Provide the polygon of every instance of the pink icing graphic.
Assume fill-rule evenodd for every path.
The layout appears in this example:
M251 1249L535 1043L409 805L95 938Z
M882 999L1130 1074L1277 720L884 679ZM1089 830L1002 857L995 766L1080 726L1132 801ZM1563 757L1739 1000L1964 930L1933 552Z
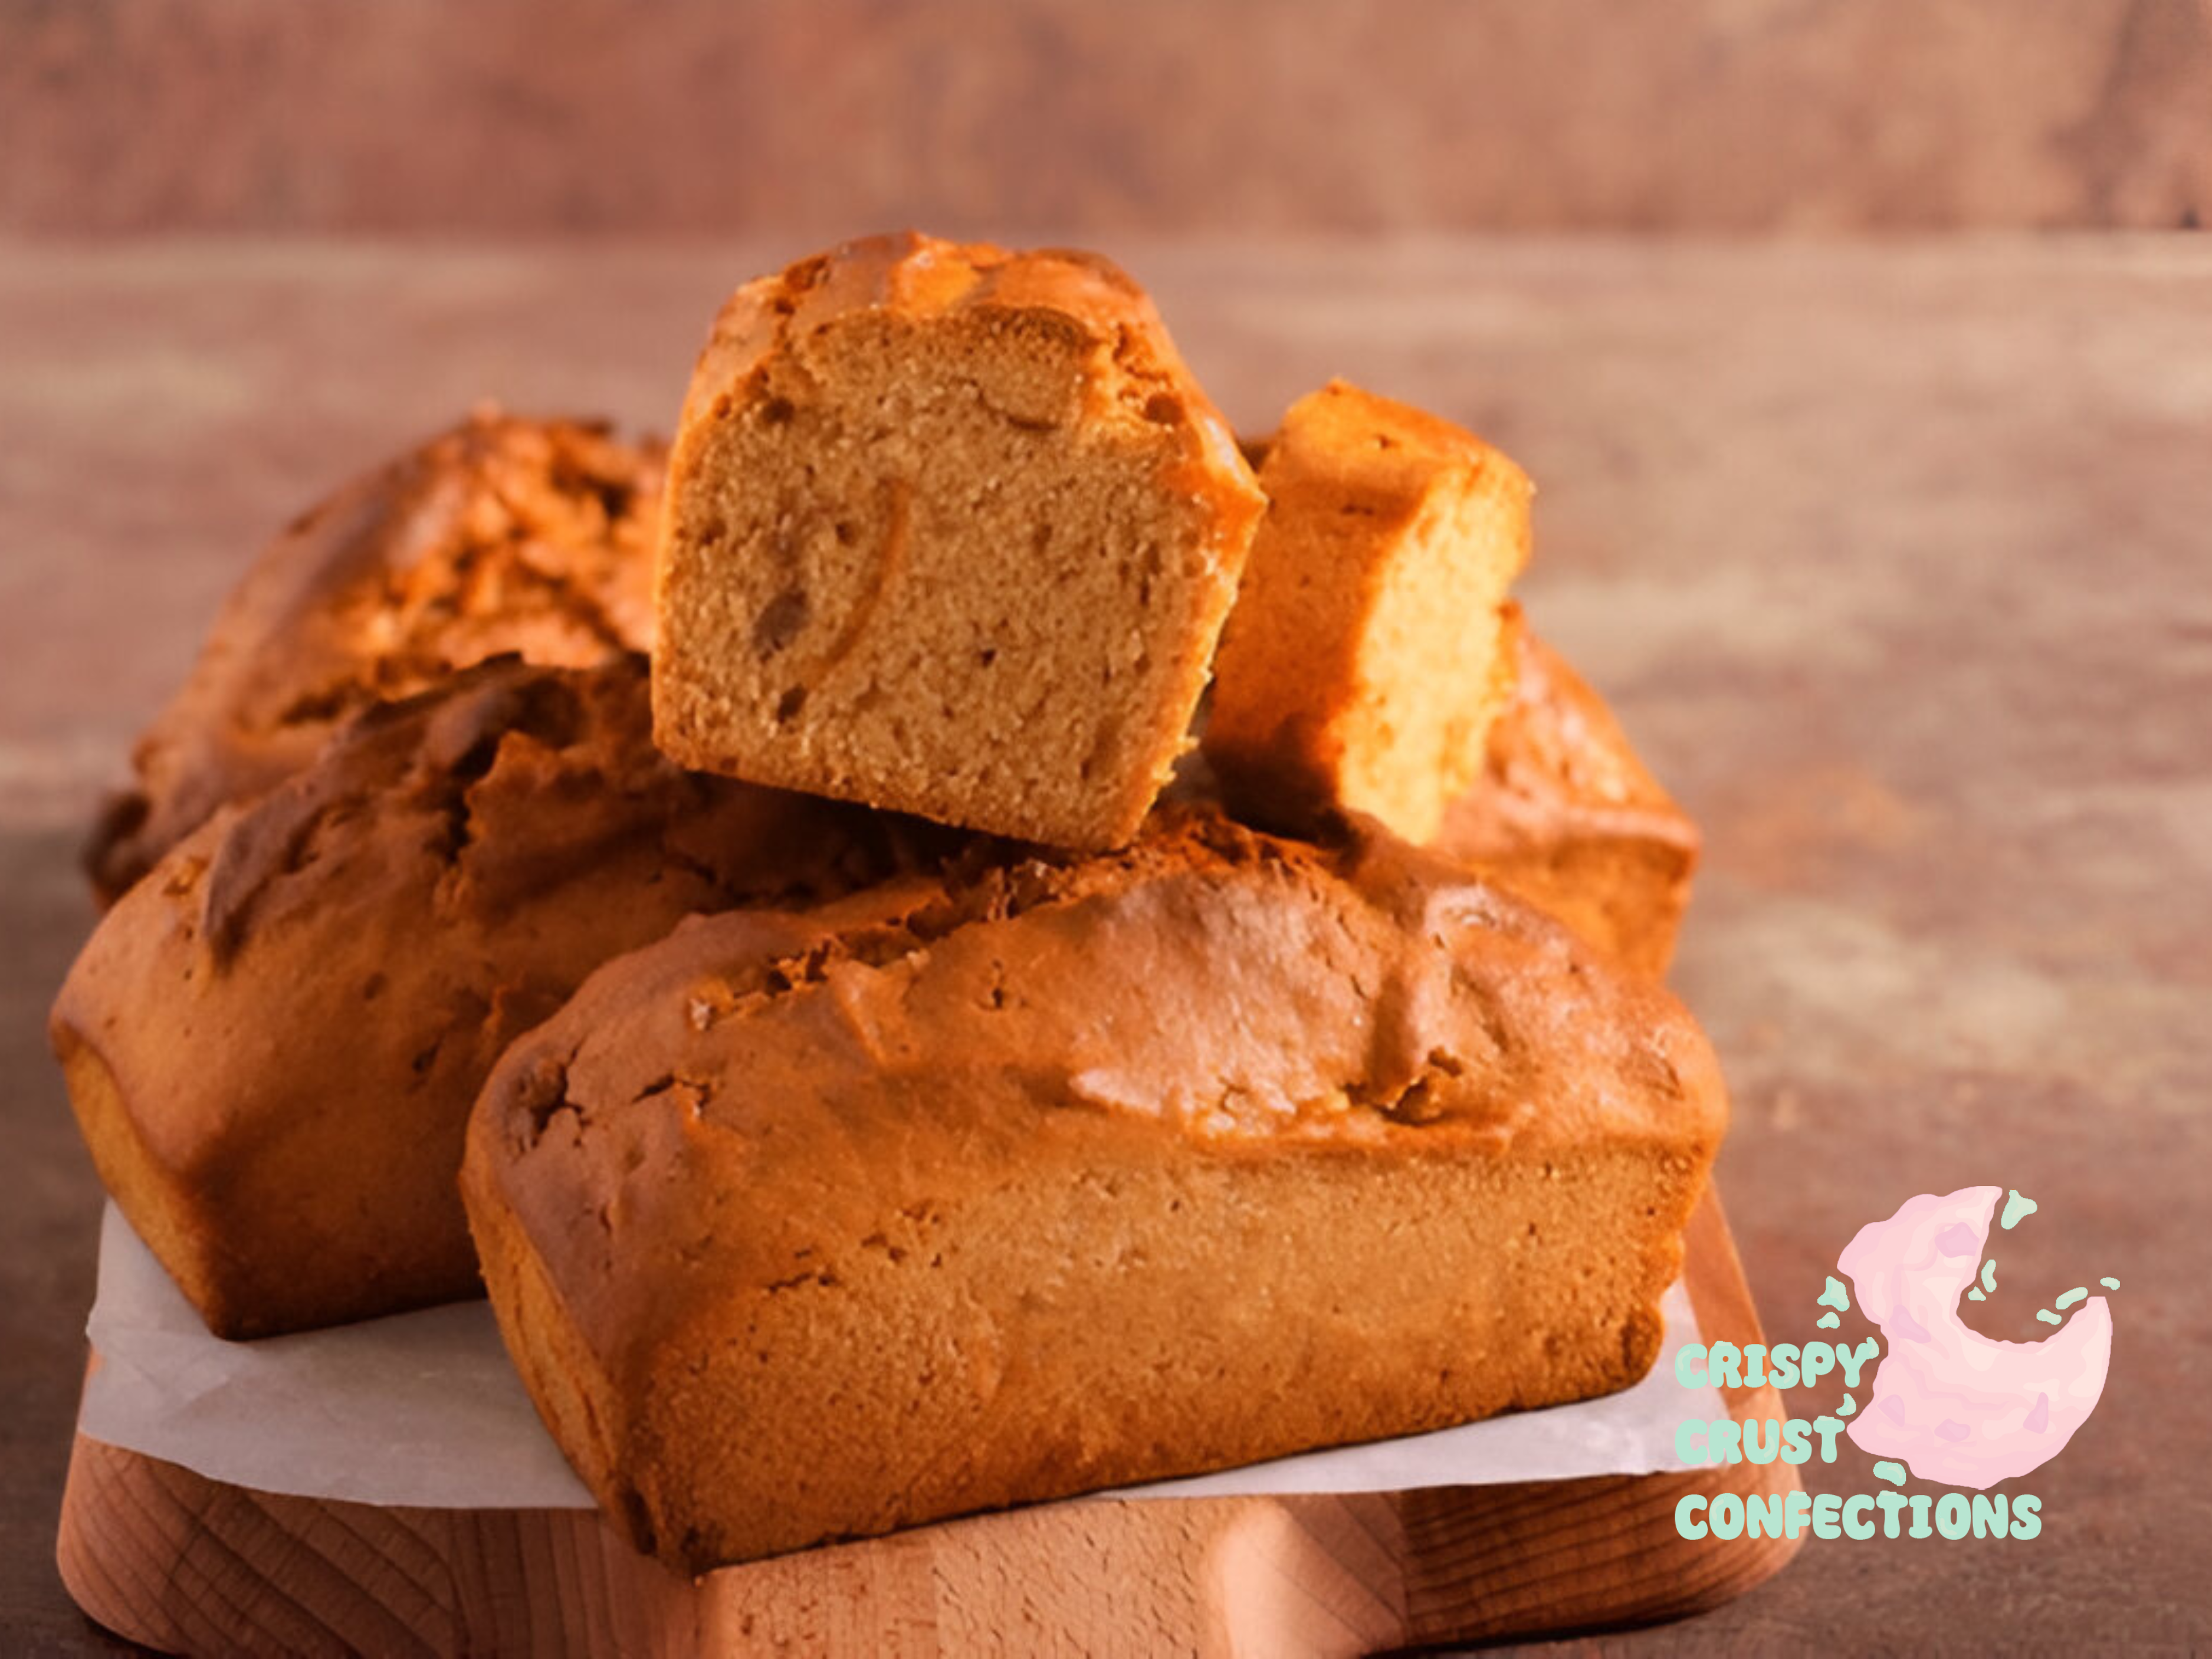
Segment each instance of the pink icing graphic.
M1863 1227L1838 1258L1838 1267L1852 1282L1858 1305L1884 1333L1886 1352L1874 1376L1870 1408L1852 1419L1845 1432L1863 1450L1905 1462L1917 1478L1977 1490L2033 1470L2055 1455L2095 1408L2107 1374L2112 1334L2109 1304L2103 1297L2089 1297L2066 1326L2039 1343L2015 1343L1984 1337L1959 1322L1958 1306L1974 1274L2002 1188L1986 1187L1909 1199L1890 1219Z
M1982 1241L1971 1228L1961 1223L1952 1223L1942 1229L1936 1236L1936 1248L1946 1255L1974 1255L1978 1258Z

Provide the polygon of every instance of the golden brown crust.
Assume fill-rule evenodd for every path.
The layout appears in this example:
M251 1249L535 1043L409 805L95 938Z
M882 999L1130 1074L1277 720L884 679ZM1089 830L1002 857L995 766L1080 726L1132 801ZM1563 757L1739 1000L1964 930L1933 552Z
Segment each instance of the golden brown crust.
M687 1570L963 1512L1423 1428L1624 1386L1656 1352L1656 1304L1726 1118L1711 1053L1664 992L1609 969L1555 924L1446 863L1378 838L1328 850L1261 836L1194 808L1167 811L1121 855L988 863L939 882L895 884L806 915L758 912L700 921L595 974L566 1009L505 1055L473 1115L463 1186L508 1345L566 1450L640 1543Z
M1433 845L1564 921L1613 959L1656 979L1666 972L1701 848L1697 828L1643 764L1608 707L1560 655L1528 629L1516 607L1509 607L1504 647L1514 663L1515 692L1487 733L1482 776L1450 806Z
M1218 652L1205 744L1207 758L1232 803L1267 820L1295 827L1334 811L1367 813L1416 842L1434 837L1446 806L1479 770L1485 731L1510 690L1510 659L1498 649L1500 605L1528 556L1530 483L1516 465L1480 439L1443 419L1337 380L1295 403L1267 451L1259 481L1270 501Z
M467 1108L504 1044L555 1009L606 957L659 937L687 913L757 899L806 900L902 868L924 830L833 804L681 772L652 750L645 665L633 658L590 670L538 669L506 658L465 672L416 699L376 707L341 731L316 762L248 807L227 809L185 839L106 916L73 967L53 1011L52 1032L95 1164L131 1219L219 1334L249 1336L341 1322L477 1292L476 1268L453 1186Z
M1428 845L1559 920L1611 960L1653 978L1663 977L1687 903L1701 842L1696 825L1649 772L1607 706L1559 653L1528 629L1519 605L1509 599L1502 609L1499 653L1510 689L1485 737L1480 774L1447 809L1439 833ZM1194 803L1218 802L1224 792L1204 753L1187 757L1170 799Z
M1142 290L1097 256L957 245L905 233L850 244L741 288L725 307L691 380L674 450L657 568L656 739L684 763L1059 845L1109 847L1133 836L1180 749L1262 503L1228 428L1187 371Z
M110 803L85 854L100 901L109 903L220 806L255 798L311 761L338 722L370 704L423 690L454 671L508 651L547 665L586 666L651 645L650 557L664 460L659 445L622 443L597 423L520 419L488 407L410 453L343 486L271 542L228 599L188 678L137 744L137 788Z

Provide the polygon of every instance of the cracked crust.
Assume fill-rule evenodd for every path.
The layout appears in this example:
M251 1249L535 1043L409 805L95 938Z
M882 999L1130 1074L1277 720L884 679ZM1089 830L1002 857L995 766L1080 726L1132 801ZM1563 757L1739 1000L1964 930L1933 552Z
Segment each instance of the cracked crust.
M1126 276L1096 255L957 245L908 234L854 242L741 288L726 305L692 378L674 448L659 556L656 740L685 763L1056 845L1102 848L1133 836L1180 751L1262 501L1231 434L1177 356L1152 304Z
M634 657L589 670L537 669L507 658L467 670L421 696L372 708L340 731L318 761L247 808L228 808L180 843L104 918L72 969L53 1011L52 1032L94 1163L125 1212L218 1334L245 1337L337 1322L479 1292L477 1268L453 1185L468 1107L505 1044L558 1008L579 981L609 957L660 937L686 914L750 902L805 902L877 879L945 850L942 832L805 797L682 772L651 748L646 666Z
M295 521L266 549L227 601L187 680L136 745L137 789L110 802L84 854L100 901L112 903L175 844L223 805L256 797L310 763L337 724L368 706L428 689L457 670L510 651L544 665L589 666L652 645L651 550L665 459L660 445L622 443L598 423L522 419L487 407L410 453L347 485Z
M1658 1342L1657 1304L1726 1118L1711 1050L1663 991L1609 969L1554 923L1454 866L1376 836L1322 848L1257 835L1200 807L1164 810L1123 854L971 860L938 879L896 882L806 915L762 911L701 920L594 974L565 1010L504 1056L473 1115L462 1186L506 1340L564 1450L641 1546L687 1571L975 1510L1231 1465L1609 1391L1642 1374Z

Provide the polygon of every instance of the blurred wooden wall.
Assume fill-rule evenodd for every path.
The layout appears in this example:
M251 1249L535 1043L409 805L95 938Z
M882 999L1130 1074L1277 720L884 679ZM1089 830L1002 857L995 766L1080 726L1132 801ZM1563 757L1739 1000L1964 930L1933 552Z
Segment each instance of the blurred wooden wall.
M513 234L836 233L902 222L969 232L1295 234L1376 230L1861 231L1957 227L2174 227L2212 219L2212 0L0 0L0 233L312 232Z

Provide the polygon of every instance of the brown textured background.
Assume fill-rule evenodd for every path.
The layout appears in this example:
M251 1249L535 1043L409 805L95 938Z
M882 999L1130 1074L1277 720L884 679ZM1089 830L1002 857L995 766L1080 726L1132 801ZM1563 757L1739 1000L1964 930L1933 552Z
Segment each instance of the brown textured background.
M912 222L948 233L1062 234L1577 229L1845 231L1955 227L2174 227L2212 219L2212 0L778 0L740 6L693 0L385 0L359 6L277 0L0 0L0 228L47 233L242 230L496 235L783 233L805 240Z
M1705 1620L1588 1645L1634 1653L2193 1649L2212 1646L2212 1498L2201 1486L2212 1378L2212 1231L2193 1225L2212 1144L2212 240L2159 232L2212 216L2212 3L2205 0L1174 0L797 3L0 0L0 1653L108 1650L65 1598L50 1559L100 1200L44 1046L43 1011L92 917L70 861L83 821L256 544L318 493L484 397L665 426L714 303L732 282L825 239L889 224L1103 244L1153 287L1194 367L1247 428L1335 373L1471 422L1525 462L1541 484L1531 612L1596 682L1710 835L1677 982L1720 1048L1738 1109L1719 1177L1769 1328L1800 1339L1841 1243L1912 1191L1998 1180L2045 1206L2005 1247L1996 1334L2032 1338L2034 1303L2104 1273L2123 1279L2106 1403L2035 1488L2049 1521L2037 1544L1813 1544L1784 1577ZM1861 1461L1807 1473L1815 1489L1864 1485Z

